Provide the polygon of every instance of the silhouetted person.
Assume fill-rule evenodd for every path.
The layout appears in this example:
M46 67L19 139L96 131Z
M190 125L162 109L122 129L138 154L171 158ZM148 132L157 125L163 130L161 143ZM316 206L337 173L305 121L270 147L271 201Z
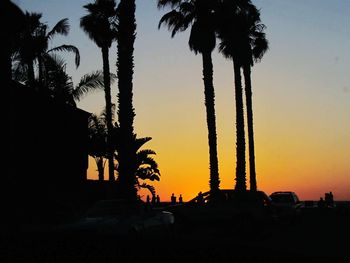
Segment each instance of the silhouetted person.
M325 193L325 202L327 207L333 207L334 199L333 201L333 196L332 192L328 192L330 193Z
M325 202L323 198L321 196L320 198L317 205L318 205L318 208L324 208L325 206Z
M179 199L179 203L183 203L183 199L181 194L180 193Z
M159 204L160 202L160 196L158 194L156 197L156 203Z
M325 193L324 196L325 205L328 207L330 204L330 199L329 201L330 197L329 199L329 193Z
M175 197L174 193L172 193L171 198L171 203L174 204L176 203L176 195Z
M148 194L146 200L147 204L151 203L150 202L150 198Z
M330 191L329 194L329 203L332 208L334 205L334 199L332 191Z
M152 195L152 204L154 205L156 202L156 196L154 195Z

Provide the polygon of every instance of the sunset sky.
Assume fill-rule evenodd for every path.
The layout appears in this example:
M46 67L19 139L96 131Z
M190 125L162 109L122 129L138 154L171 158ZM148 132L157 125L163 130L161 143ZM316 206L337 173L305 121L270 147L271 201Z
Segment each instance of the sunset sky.
M288 190L296 192L301 199L319 199L326 192L332 191L336 200L350 200L350 0L252 0L254 4L261 9L261 20L267 26L266 33L271 47L262 61L254 66L252 73L254 122L257 178L258 188L269 194L275 191ZM149 136L154 138L143 147L153 150L157 153L155 157L161 171L161 181L153 184L162 201L169 200L173 192L177 197L181 193L185 201L193 197L199 192L209 191L209 164L207 130L205 114L201 56L190 52L188 46L189 32L180 33L172 39L165 26L158 30L159 19L168 10L157 10L156 0L137 0L137 36L135 44L134 103L135 113L135 131L139 137ZM81 57L81 66L75 70L73 54L66 54L67 70L76 85L82 75L102 68L101 52L79 27L79 20L86 13L82 6L93 1L83 0L14 0L23 11L43 13L42 21L47 23L50 29L61 19L68 18L71 28L68 37L55 37L52 47L63 44L72 44L79 48ZM215 50L213 54L218 143L219 172L222 188L233 188L235 184L235 111L232 61L226 60ZM78 103L78 107L92 113L100 113L104 106L104 92L97 92L89 95ZM116 44L110 48L110 63L112 72L116 73ZM89 178L98 178L94 160L89 159ZM116 104L117 83L112 86L113 99ZM247 157L247 179L249 174ZM142 192L143 197L148 193Z

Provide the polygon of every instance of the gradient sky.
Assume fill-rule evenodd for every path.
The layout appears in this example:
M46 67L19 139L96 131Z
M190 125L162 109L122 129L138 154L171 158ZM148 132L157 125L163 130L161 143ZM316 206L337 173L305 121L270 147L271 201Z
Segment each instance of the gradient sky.
M336 200L350 200L350 7L350 0L253 0L254 4L261 9L262 22L267 26L266 34L271 48L260 63L255 65L252 72L257 181L259 189L269 194L274 191L286 190L295 191L301 199L319 199L326 192L332 191ZM172 39L165 26L158 31L157 27L160 17L167 11L157 9L155 0L137 0L137 36L135 44L134 104L136 112L135 130L139 137L149 136L154 138L144 146L157 152L156 158L161 170L161 181L153 184L162 201L169 200L172 193L183 195L185 201L193 197L200 191L209 191L209 163L203 87L201 57L188 50L188 32L181 33ZM101 52L79 27L79 20L85 13L82 6L91 1L81 0L16 0L17 4L25 11L44 13L42 22L47 22L51 29L61 18L68 18L72 29L67 37L57 37L51 45L72 44L79 48L81 55L81 66L75 70L73 55L67 55L67 70L76 84L85 73L102 68ZM219 170L222 188L233 188L235 183L235 112L232 62L223 58L216 50L213 55L218 142ZM91 113L100 113L104 105L103 91L88 95L77 106ZM114 44L110 50L111 71L116 72L116 47ZM96 167L91 158L88 172L90 178L97 178ZM113 84L113 95L117 95L117 85ZM148 192L140 192L144 197Z

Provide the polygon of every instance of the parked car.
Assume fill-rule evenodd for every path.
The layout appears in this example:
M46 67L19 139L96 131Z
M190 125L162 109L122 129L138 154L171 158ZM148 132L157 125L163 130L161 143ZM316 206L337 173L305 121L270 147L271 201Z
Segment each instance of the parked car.
M296 193L292 191L279 191L277 192L273 192L270 196L271 200L276 212L277 217L281 220L286 220L294 222L294 220L298 219L300 217L303 205Z
M214 195L210 192L205 192L200 194L189 201L181 204L172 205L166 208L173 213L176 219L176 223L186 226L190 228L201 225L211 226L215 225L218 226L227 224L227 225L240 227L241 226L247 226L257 222L269 222L274 220L273 215L273 208L271 205L272 201L268 195L262 191L238 191L231 189L221 189Z
M124 236L150 231L150 232L165 229L174 224L174 216L171 212L162 210L157 211L148 206L143 201L135 202L131 202L121 199L115 199L111 200L102 200L97 202L93 205L80 217L74 222L62 225L58 228L61 232L73 234L90 234L108 236Z

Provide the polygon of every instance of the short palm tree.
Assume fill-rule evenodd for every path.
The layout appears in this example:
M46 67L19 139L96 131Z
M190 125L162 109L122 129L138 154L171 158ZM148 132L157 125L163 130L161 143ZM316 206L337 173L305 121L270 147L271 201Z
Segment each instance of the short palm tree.
M135 15L136 7L135 0L120 0L120 4L118 6L118 24L117 55L117 61L118 93L118 120L120 127L120 133L123 143L120 147L118 154L119 156L119 174L117 182L119 186L120 192L119 194L129 199L137 199L137 190L135 183L136 152L129 146L133 143L134 137L134 122L135 112L133 106L133 85L134 59L133 55L134 51L134 44L136 36L136 22Z
M105 161L108 156L107 147L107 133L106 108L98 115L92 114L89 118L89 123L88 127L89 137L88 151L89 155L93 157L96 163L97 167L98 175L98 179L103 182L104 178ZM115 106L116 105L112 104L112 121L114 120L114 116ZM113 142L113 151L115 151L115 145ZM114 135L114 130L117 126L113 126L113 133Z
M134 140L131 148L136 152L136 158L135 167L132 169L135 171L134 178L134 184L138 189L145 188L149 190L151 194L155 197L155 187L149 184L147 181L160 181L160 171L156 162L152 155L156 155L155 151L149 149L145 149L139 150L143 145L152 139L151 137L138 138L134 134ZM121 143L121 138L117 135L120 134L120 129L116 124L115 129L115 141L116 153L115 158L118 163L116 166L116 169L119 177L119 156L118 151L120 147Z
M93 157L96 163L98 174L98 180L103 182L104 176L105 158L107 150L106 143L107 132L105 124L99 116L93 114L89 116L88 129L89 136L88 150L88 154Z
M215 110L215 96L213 82L213 67L211 54L214 49L216 44L215 25L215 0L158 0L158 8L169 6L173 9L164 15L159 22L159 27L164 23L170 29L172 38L178 32L184 31L188 28L191 27L189 42L190 50L196 54L198 53L202 54L203 68L204 92L205 96L206 115L208 131L209 152L210 166L210 190L214 192L218 190L220 185L218 164L217 147L216 121Z
M155 188L146 181L160 181L160 173L157 162L150 156L157 154L152 150L147 149L139 150L144 144L152 139L151 137L137 138L135 134L131 148L136 152L137 157L134 169L135 172L134 177L134 184L137 189L146 188L155 196ZM106 125L106 112L105 110L99 115L92 114L89 118L89 153L95 160L97 167L99 180L104 180L104 175L105 157L107 156L106 145L107 132ZM119 126L115 121L113 129L113 138L112 142L115 155L115 160L116 162L115 167L118 177L119 175L119 170L120 166L118 153L123 140L120 135L120 128ZM111 117L114 121L114 116Z
M105 97L106 107L107 129L108 133L107 140L109 169L109 180L114 182L114 171L113 150L111 144L111 135L113 127L111 113L112 108L111 95L110 72L108 53L112 43L117 38L116 27L117 22L116 17L116 5L114 0L95 0L94 3L89 3L83 7L88 11L88 14L82 17L80 21L80 26L102 51Z

